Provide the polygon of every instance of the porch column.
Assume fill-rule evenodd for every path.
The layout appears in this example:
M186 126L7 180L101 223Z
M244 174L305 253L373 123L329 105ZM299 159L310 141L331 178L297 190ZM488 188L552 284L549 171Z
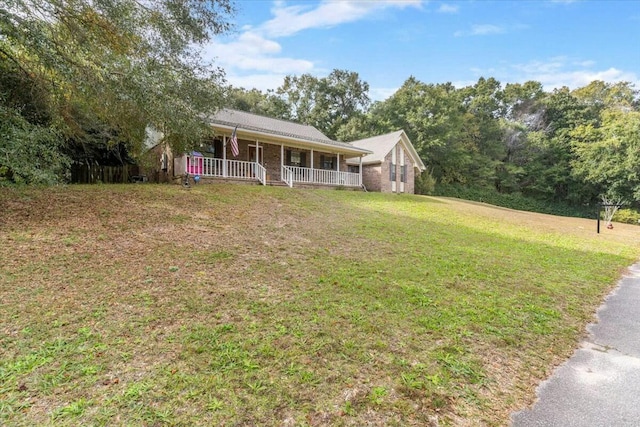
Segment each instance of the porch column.
M311 154L310 158L311 162L311 172L310 170L311 176L311 181L315 183L314 164L314 151L315 150L311 149Z
M359 158L359 183L361 187L363 185L362 172L362 160L363 156L361 155Z
M226 155L227 139L225 134L223 137L223 177L227 178L227 164Z
M338 152L337 154L336 171L340 172L340 155Z

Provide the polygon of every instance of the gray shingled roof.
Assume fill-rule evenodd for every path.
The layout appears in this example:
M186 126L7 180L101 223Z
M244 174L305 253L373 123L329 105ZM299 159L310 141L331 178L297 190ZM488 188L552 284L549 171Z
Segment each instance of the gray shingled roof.
M251 113L228 109L221 109L209 119L211 123L226 126L233 127L238 126L239 130L255 131L274 135L287 137L309 142L315 142L338 147L347 148L351 150L356 149L364 152L368 151L357 146L332 140L325 135L313 126L296 123L284 120L267 117Z
M381 163L393 148L402 138L404 131L400 130L388 134L376 136L351 142L353 145L373 152L362 157L363 164L370 164ZM425 167L407 136L405 134L407 149L414 160L416 167L424 171ZM346 163L356 165L360 162L356 159L348 159Z

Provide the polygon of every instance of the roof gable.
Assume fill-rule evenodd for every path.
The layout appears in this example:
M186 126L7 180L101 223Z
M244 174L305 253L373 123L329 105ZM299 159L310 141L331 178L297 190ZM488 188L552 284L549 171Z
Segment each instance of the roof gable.
M355 146L360 147L371 151L373 153L362 157L363 164L369 164L382 163L385 158L398 143L402 144L406 151L412 159L414 166L422 171L426 168L406 134L402 129L391 133L377 136L351 142ZM350 159L347 163L356 165L360 162L356 159Z

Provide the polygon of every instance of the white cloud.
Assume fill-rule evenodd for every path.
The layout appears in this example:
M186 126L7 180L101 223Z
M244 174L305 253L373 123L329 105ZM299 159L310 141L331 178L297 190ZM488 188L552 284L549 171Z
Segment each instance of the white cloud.
M307 29L332 27L341 24L357 21L371 15L376 12L392 8L421 7L423 0L383 0L366 2L355 0L324 0L315 8L299 5L286 6L284 2L276 2L272 10L274 17L270 20L260 25L259 30L270 37L278 37L289 36Z
M257 72L253 74L244 75L230 74L226 76L228 82L235 87L240 87L248 89L254 88L264 92L270 89L275 89L280 86L281 86L287 74L269 73L258 74Z
M535 80L541 82L546 90L566 86L572 89L583 87L596 80L600 80L612 83L616 82L627 81L639 85L640 81L639 77L634 72L628 72L611 67L605 70L569 70L555 73L541 74L527 80Z
M500 34L506 31L503 27L498 26L489 24L482 25L473 25L471 31L470 35L483 35Z
M457 5L443 4L437 9L438 12L443 13L457 13L459 10L459 6Z
M290 36L307 29L328 28L368 18L388 9L404 9L408 7L421 7L423 0L383 0L373 1L351 0L324 0L314 4L305 3L287 6L285 1L275 1L271 10L272 18L263 23L252 26L246 25L242 27L240 34L229 41L214 40L203 50L204 59L213 60L226 71L226 78L232 85L263 90L276 88L281 85L286 75L314 74L322 72L312 60L282 56L282 45L275 40L279 38Z
M582 67L591 67L595 65L597 63L594 61L590 60L587 60L583 61L578 61L573 63L574 65Z
M509 65L495 69L471 69L479 76L492 76L504 83L510 83L532 81L539 81L547 91L565 86L571 89L583 87L595 80L600 80L611 83L627 81L640 87L640 76L633 72L621 70L614 67L597 69L595 61L587 60L576 60L562 55L544 60L534 60L526 63Z
M512 67L526 74L550 74L559 72L562 69L566 67L567 57L561 56L553 57L545 61L541 61L535 60L525 64L516 64L512 65Z
M457 37L466 36L480 36L500 34L506 33L506 28L504 27L491 24L482 24L478 25L473 25L470 30L462 31L456 31L453 35Z
M215 62L229 72L235 70L270 71L276 73L291 73L295 74L309 72L314 66L311 61L278 56L282 49L280 44L272 40L266 39L256 33L250 31L241 34L238 38L228 43L223 43L216 41L209 44L204 50L204 57L210 59L215 58Z
M397 87L393 88L373 87L369 89L369 94L372 101L382 101L388 98L392 95L400 88Z

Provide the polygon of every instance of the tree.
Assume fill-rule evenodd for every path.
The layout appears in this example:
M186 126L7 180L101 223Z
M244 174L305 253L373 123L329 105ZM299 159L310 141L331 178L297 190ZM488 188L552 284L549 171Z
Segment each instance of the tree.
M250 90L230 86L226 91L224 106L229 108L252 113L285 120L291 120L291 108L284 100L275 94L273 90L269 90L265 93L255 88Z
M134 155L142 150L146 126L152 126L163 131L167 140L177 151L196 144L210 131L205 118L222 104L223 71L203 62L198 47L215 35L227 31L230 26L227 18L234 12L230 0L125 0L113 1L9 0L0 10L0 59L5 69L10 67L22 82L27 81L38 91L46 94L46 125L63 141L84 140L91 144L91 135L83 126L87 121L108 130L108 143L114 145L124 143ZM11 83L1 88L3 107L12 111L3 117L19 115L32 125L40 125L24 114L30 107L16 106L6 94L16 92ZM16 121L7 119L2 126L15 129L14 138L22 133ZM10 158L2 161L1 166L19 174ZM25 144L16 138L11 144Z
M543 90L542 84L536 81L528 81L523 84L517 83L514 84L508 83L500 95L503 112L501 116L507 120L519 122L533 130L539 130L541 106L540 102L543 98L545 94Z
M505 178L504 174L513 169L500 166L507 154L503 139L504 132L500 120L502 108L500 98L500 83L493 79L480 79L476 85L457 90L452 84L424 84L411 76L396 93L384 102L373 107L371 114L385 131L404 129L424 161L431 167L433 176L441 184L461 184L482 187L508 187L499 183L499 175Z
M608 83L597 80L584 87L576 89L572 93L575 97L581 100L586 104L594 107L596 112L600 112L603 108L616 108L631 109L633 106L638 96L638 91L633 89L633 85L629 82Z
M369 84L360 80L358 73L335 69L327 77L317 78L309 74L304 74L300 76L287 76L276 92L290 107L290 116L293 120L316 127L330 138L336 139L340 128L355 116L363 114L370 102L368 95Z
M572 131L574 142L573 147L577 157L573 162L574 174L581 179L596 186L600 194L631 201L640 202L640 112L634 111L626 111L615 108L602 111L602 125L597 127L591 124L581 125Z
M529 159L524 165L525 175L522 181L521 189L524 194L552 202L567 202L580 205L591 201L593 197L593 189L577 178L572 172L572 163L574 156L571 148L572 144L571 132L576 126L592 122L597 118L587 106L568 89L564 87L544 95L536 104L536 108L530 116L535 118L529 122L528 128L526 152Z

